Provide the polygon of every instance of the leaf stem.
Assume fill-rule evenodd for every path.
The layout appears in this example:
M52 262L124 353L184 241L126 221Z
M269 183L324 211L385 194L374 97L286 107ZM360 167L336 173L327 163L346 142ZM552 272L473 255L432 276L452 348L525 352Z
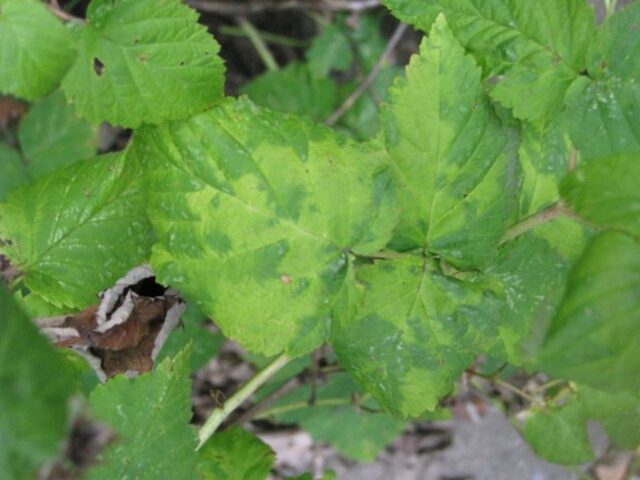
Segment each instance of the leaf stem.
M268 71L273 72L278 71L279 69L278 65L269 49L263 39L259 31L244 17L238 17L237 21L240 28L247 37L255 49Z
M269 32L258 30L260 37L266 42L274 44L297 48L305 48L309 46L310 42L306 40L294 38ZM228 25L222 25L218 31L222 35L247 38L247 33L241 28Z
M539 226L555 219L563 215L567 216L571 216L569 211L559 202L556 203L529 216L509 228L500 241L500 246Z
M196 450L199 450L204 444L216 431L229 415L243 403L275 374L289 362L290 358L285 354L281 354L250 380L225 402L223 406L214 409L205 423L200 429L198 434L199 438L199 443Z

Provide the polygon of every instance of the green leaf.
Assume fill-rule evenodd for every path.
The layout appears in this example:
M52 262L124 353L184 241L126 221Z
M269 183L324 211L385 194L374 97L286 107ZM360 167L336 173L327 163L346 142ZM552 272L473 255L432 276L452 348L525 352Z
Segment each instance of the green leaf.
M35 179L73 162L94 156L97 148L97 142L96 129L83 120L79 118L71 105L67 103L62 93L56 92L32 106L27 114L21 121L18 134L21 149L28 163L27 170L31 178Z
M139 187L141 172L122 156L113 154L75 163L42 178L34 184L12 192L5 203L0 205L0 238L11 243L0 246L0 252L4 253L18 269L25 273L24 282L29 289L56 306L83 308L95 302L97 293L109 286L134 266L148 260L150 239L149 227L144 212L145 203Z
M29 182L29 178L26 171L26 166L22 160L18 151L5 144L0 142L0 202L5 200L8 193L16 188Z
M513 116L519 119L536 121L556 116L564 104L565 95L577 76L575 71L563 66L541 70L538 68L517 65L511 68L505 78L499 82L491 92L493 98L507 107L512 108Z
M181 325L169 335L159 354L157 362L176 355L188 345L191 344L191 373L205 366L208 361L218 355L220 348L226 339L221 334L211 332L204 327L205 322L210 322L194 304L188 303L186 312L181 316Z
M79 55L62 85L66 95L76 106L80 113L93 121L107 120L111 123L134 128L143 123L159 123L165 120L183 118L203 110L223 98L224 68L218 55L219 45L197 21L197 13L177 0L116 0L112 2L96 2L88 12L88 25L78 28L76 33Z
M524 433L526 438L538 455L552 462L567 464L581 464L594 458L587 433L587 421L599 421L609 435L619 447L634 450L640 443L640 434L638 428L640 420L640 395L623 392L615 393L605 392L582 385L573 385L574 393L564 400L561 406L554 405L544 410L534 411L527 420ZM558 393L558 397L562 396L565 392Z
M406 426L406 422L394 418L384 412L374 413L368 412L353 404L353 396L362 397L362 390L348 374L338 374L330 377L327 382L316 387L314 405L308 405L312 394L311 386L307 385L282 398L270 408L271 412L281 412L275 416L279 423L297 423L317 441L329 443L344 456L361 461L373 461L382 449L396 438ZM378 403L367 399L362 406L372 409L379 409Z
M640 64L637 53L639 43L637 30L637 26L640 21L640 4L634 3L613 15L602 25L593 41L589 54L587 68L590 78L578 78L567 94L567 120L573 142L580 151L583 159L588 159L627 153L640 152L640 111L637 107L640 103Z
M538 356L538 365L548 374L612 392L640 389L640 376L635 372L640 361L640 352L637 347L640 337L636 321L640 316L640 244L632 238L618 232L606 232L595 238L586 250L582 258L570 274L567 292L558 313L553 320Z
M640 430L638 426L640 422L640 392L632 393L622 392L612 393L602 391L579 385L578 395L588 418L599 420L606 431L618 446L631 450L636 449L640 444Z
M517 157L510 146L509 135L492 112L481 85L480 70L453 37L443 17L438 17L429 38L422 43L420 55L413 58L406 72L407 78L398 80L390 92L390 103L383 113L383 127L389 152L393 158L402 212L396 243L399 248L409 249L426 247L428 251L438 254L459 268L483 266L494 257L496 247L508 225L515 208L517 181Z
M464 281L442 275L433 261L416 258L390 261L384 261L361 267L357 272L358 283L346 297L347 304L339 311L332 334L332 342L341 364L390 412L404 416L417 416L436 407L440 398L449 393L462 372L479 352L490 352L498 347L501 312L501 303L493 288L498 287L481 281Z
M598 31L596 39L591 45L588 55L588 64L589 72L598 78L614 77L627 78L638 78L640 74L640 59L637 53L640 46L640 38L637 31L640 18L640 5L636 2L626 6L607 19Z
M73 389L72 381L61 359L46 340L18 307L2 284L0 285L0 392L0 471L7 480L19 480L36 477L36 470L45 462L50 460L58 453L61 441L67 429L67 400Z
M97 387L89 398L89 404L96 417L105 422L117 432L117 440L97 456L97 465L88 472L87 479L106 480L120 478L153 479L195 479L196 457L195 448L197 444L195 432L189 422L192 416L190 396L191 392L189 348L172 360L164 360L154 372L131 379L124 376L118 376Z
M153 269L163 281L179 289L219 325L226 336L238 341L248 350L269 355L285 350L293 354L302 354L316 347L326 339L331 320L332 300L344 284L349 250L359 254L371 254L382 248L390 238L396 216L385 155L370 147L357 145L327 129L296 118L261 109L244 100L230 101L190 120L141 130L135 140L134 155L147 161L151 214L158 238L152 257Z
M515 116L525 119L537 119L550 115L560 107L563 95L570 83L585 67L587 48L595 32L595 22L593 10L584 0L543 0L533 2L529 0L384 0L385 4L401 19L427 32L439 13L445 14L456 37L485 69L485 75L504 74L492 95L503 104L513 108Z
M640 178L640 154L626 156L615 156L601 159L597 159L585 164L566 178L562 185L562 195L566 202L578 215L603 228L622 230L640 238L640 190L637 185Z
M322 33L315 38L311 46L306 53L308 61L309 69L313 76L317 78L325 78L333 70L344 72L349 68L353 61L353 53L349 38L345 32L344 27L339 23L332 23L325 28Z
M539 456L551 462L569 465L576 465L590 461L594 457L586 428L584 412L580 403L574 400L560 408L553 407L546 410L534 411L527 420L524 433L525 438Z
M608 78L604 80L591 80L581 77L572 85L567 94L567 108L566 119L573 142L580 151L582 160L586 160L618 154L636 153L640 152L640 111L637 107L640 103L640 83L635 79Z
M254 435L238 427L234 427L215 434L203 447L199 452L197 479L202 480L263 480L268 477L269 473L275 462L275 454L269 447Z
M338 90L333 80L326 76L317 78L312 75L307 65L300 63L292 63L283 69L273 72L268 72L260 76L242 88L242 92L247 95L258 104L278 111L306 115L317 120L321 121L328 117L337 105L338 101Z
M60 22L46 8L41 2L34 0L0 0L0 43L2 50L0 57L0 91L30 100L36 99L50 92L59 82L72 62L74 53L70 35Z

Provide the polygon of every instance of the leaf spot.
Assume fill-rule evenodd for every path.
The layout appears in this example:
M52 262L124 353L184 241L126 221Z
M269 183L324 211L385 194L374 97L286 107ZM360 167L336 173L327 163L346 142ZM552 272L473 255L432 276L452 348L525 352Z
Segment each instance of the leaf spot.
M280 276L280 280L282 284L288 285L292 283L293 279L289 276L285 274L284 274Z

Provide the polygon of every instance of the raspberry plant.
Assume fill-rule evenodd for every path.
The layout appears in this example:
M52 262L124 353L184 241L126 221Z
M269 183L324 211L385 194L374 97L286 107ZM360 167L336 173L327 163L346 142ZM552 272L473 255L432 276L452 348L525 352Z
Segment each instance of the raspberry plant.
M224 69L215 40L197 22L197 14L178 0L92 0L85 19L62 22L37 0L0 0L0 91L34 102L15 138L0 144L0 250L22 274L0 293L0 470L7 479L29 478L56 455L67 432L69 396L86 394L90 413L116 430L118 439L102 452L87 478L265 478L274 460L267 447L247 432L234 428L215 433L224 420L277 372L327 343L345 372L320 395L356 391L389 413L360 417L350 410L338 410L376 440L362 448L329 434L350 455L368 460L403 427L403 419L431 416L479 355L557 380L531 404L523 434L540 455L557 463L578 464L592 459L585 423L598 419L615 442L629 449L640 444L640 141L640 5L637 1L597 24L586 0L383 0L394 15L426 33L419 50L403 73L388 67L375 87L389 94L377 118L363 102L358 108L366 123L345 117L334 130L313 121L330 113L340 97L325 76L331 68L344 69L348 47L332 59L321 54L342 30L333 26L309 50L307 60L267 74L245 88L251 99L223 97ZM178 289L187 300L248 351L271 358L260 373L211 414L197 436L191 424L188 334L153 372L134 379L119 376L95 387L81 386L72 358L53 351L27 319L82 310L133 266L149 262L161 283ZM95 123L102 121L135 129L125 150L95 157ZM321 409L288 418L316 430L338 411ZM255 463L246 467L247 451Z

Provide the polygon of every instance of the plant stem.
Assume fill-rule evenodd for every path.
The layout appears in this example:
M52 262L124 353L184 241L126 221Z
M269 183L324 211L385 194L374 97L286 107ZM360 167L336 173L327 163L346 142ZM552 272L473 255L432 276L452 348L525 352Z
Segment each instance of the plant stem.
M61 20L65 22L80 23L85 23L85 20L68 13L61 8L57 0L50 0L50 2L46 5L50 12L54 15Z
M342 116L352 108L360 97L373 85L391 54L401 39L407 28L407 24L400 24L394 32L385 49L385 50L372 70L362 83L358 86L354 92L347 97L340 107L325 120L325 124L329 126L335 125Z
M259 35L265 42L297 48L305 48L310 45L310 41L285 36L259 30L258 31ZM228 36L241 37L247 37L246 32L241 28L228 25L222 25L219 30L220 34Z
M290 358L285 354L281 354L262 370L259 372L232 396L226 401L222 407L215 408L199 431L199 443L196 450L199 450L204 444L215 432L228 416L251 396L275 374L289 362Z
M560 202L556 202L556 203L522 220L509 228L500 241L500 246L541 225L557 218L562 215L566 215L569 216L569 212L566 209Z
M270 72L274 72L279 70L278 65L263 39L259 31L244 17L238 17L237 21L241 30L243 31L255 49L263 63Z
M608 18L615 13L617 6L618 0L604 0L605 2L606 10L606 14L605 19Z

